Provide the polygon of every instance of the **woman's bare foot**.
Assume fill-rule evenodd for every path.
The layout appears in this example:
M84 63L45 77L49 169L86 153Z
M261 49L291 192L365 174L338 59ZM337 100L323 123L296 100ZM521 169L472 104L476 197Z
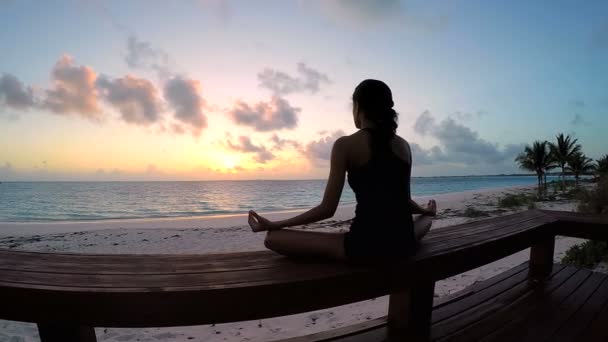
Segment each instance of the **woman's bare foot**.
M252 210L249 210L248 222L253 232L258 232L271 230L276 228L274 227L274 222L271 221L263 217Z
M436 201L432 199L433 200L429 200L429 201L427 204L427 209L429 212L431 216L435 216L437 212L437 206Z

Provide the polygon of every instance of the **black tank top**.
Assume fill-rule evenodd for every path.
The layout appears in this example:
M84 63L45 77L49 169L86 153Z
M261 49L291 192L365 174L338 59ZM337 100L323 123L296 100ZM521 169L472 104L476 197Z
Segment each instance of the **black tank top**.
M365 129L370 135L370 147L371 155L369 161L361 166L348 170L348 182L356 196L357 204L355 212L355 217L351 226L347 243L345 247L347 255L367 256L408 255L414 252L415 243L411 208L409 204L410 192L411 163L400 158L393 153L391 145L392 137L388 139L373 129Z

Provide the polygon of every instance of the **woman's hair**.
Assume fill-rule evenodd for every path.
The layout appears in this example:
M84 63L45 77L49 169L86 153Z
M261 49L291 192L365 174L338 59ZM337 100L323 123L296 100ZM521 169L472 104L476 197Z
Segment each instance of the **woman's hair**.
M397 119L398 115L393 108L394 105L390 88L382 81L371 79L366 79L356 87L352 96L352 100L357 103L359 110L362 110L365 114L366 119L376 124L377 128L385 137L390 138L395 135L397 126Z

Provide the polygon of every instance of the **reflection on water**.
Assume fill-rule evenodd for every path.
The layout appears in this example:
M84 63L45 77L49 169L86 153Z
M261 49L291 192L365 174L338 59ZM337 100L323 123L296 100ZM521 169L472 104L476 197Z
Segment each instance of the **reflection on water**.
M299 181L220 181L186 182L3 182L0 186L0 221L30 221L85 220L194 216L235 213L240 213L252 209L263 211L271 211L311 207L319 203L322 197L326 180L301 180ZM481 176L477 177L457 177L413 178L412 183L412 195L417 196L518 185L536 184L536 178L510 176L498 177ZM354 203L354 195L347 184L341 200L343 204Z

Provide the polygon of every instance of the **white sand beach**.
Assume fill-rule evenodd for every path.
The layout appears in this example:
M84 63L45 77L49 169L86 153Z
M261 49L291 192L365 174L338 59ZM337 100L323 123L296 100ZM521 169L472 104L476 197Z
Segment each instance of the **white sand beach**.
M179 253L214 253L236 251L263 250L264 235L252 233L246 223L246 215L226 215L228 216L137 220L82 222L27 223L0 223L0 248L45 251L61 251L91 253L136 253L140 254ZM380 317L387 314L387 296L365 301L318 311L276 318L216 325L162 328L130 329L99 328L95 331L100 341L266 341L318 332ZM534 191L529 187L506 188L471 191L431 196L438 201L439 213L433 225L433 229L478 219L464 217L464 211L468 206L483 211L488 217L513 213L496 207L497 199L505 193L519 191ZM484 266L441 281L436 284L436 298L459 291L474 283L491 277L527 260L530 252L526 250ZM0 320L0 341L39 341L35 324ZM331 231L347 230L354 211L354 206L341 207L332 219L305 226L300 229ZM555 260L559 261L568 248L585 240L558 237L555 252ZM570 211L575 209L576 203L566 200L536 203L539 208ZM272 219L293 215L294 211L267 214ZM430 197L415 198L419 203L425 203Z

